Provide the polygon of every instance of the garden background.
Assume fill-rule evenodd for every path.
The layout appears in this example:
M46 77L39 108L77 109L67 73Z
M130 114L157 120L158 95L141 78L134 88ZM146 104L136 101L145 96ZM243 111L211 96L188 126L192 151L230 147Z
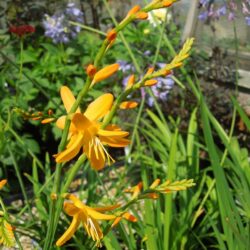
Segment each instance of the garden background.
M250 43L250 1L214 0L173 1L169 0L141 1L94 0L88 1L29 1L7 0L0 3L0 181L0 211L0 249L116 249L147 249L151 250L186 249L213 249L250 250L250 171L249 167L250 127ZM101 122L100 133L95 135L98 141L94 148L97 159L93 160L83 141L83 150L65 155L61 154L70 147L72 129L66 137L66 123L61 126L58 121L64 114L73 125L83 120L77 112L92 122ZM106 99L90 114L98 116L94 121L82 111L88 110L95 100ZM80 92L84 93L77 104L81 111L69 111ZM111 93L114 98L106 112L109 101L107 93ZM84 133L78 131L84 139L90 130L84 128ZM75 222L76 214L81 218L82 227ZM105 167L96 164L103 156ZM60 152L63 159L67 158L63 164L59 161ZM104 140L108 132L110 137Z

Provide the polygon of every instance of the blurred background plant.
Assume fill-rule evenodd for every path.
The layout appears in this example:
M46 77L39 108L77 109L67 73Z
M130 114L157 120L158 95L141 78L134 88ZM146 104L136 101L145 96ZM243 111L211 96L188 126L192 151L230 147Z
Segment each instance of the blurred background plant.
M248 230L250 214L249 193L250 183L248 150L250 145L249 133L250 123L248 116L242 108L236 98L238 94L235 89L239 81L238 68L239 64L223 45L228 44L230 49L241 50L240 42L235 35L224 42L210 43L211 51L202 48L197 36L197 45L183 70L173 72L169 77L158 79L158 83L150 90L143 89L129 97L140 102L140 107L135 111L121 110L115 120L121 120L126 128L131 130L131 146L124 151L120 149L111 151L119 160L115 165L97 174L85 163L69 191L78 191L82 200L89 204L106 204L122 198L129 199L122 191L129 186L135 186L142 178L145 188L157 178L166 179L174 179L195 178L197 186L190 190L160 198L154 202L145 200L145 211L140 210L141 202L133 208L133 212L139 219L135 225L124 221L104 238L105 249L249 249L249 234ZM0 179L8 178L8 184L1 193L12 215L12 220L18 235L27 236L33 249L41 247L47 230L48 212L55 163L51 155L57 152L60 133L58 129L49 125L41 126L40 121L32 120L32 115L41 112L46 116L51 109L55 117L61 115L59 88L66 83L76 94L81 89L86 78L85 68L93 61L107 30L114 26L114 20L120 21L126 14L132 2L102 1L17 1L9 0L0 2L0 96ZM182 16L177 4L166 11L155 11L150 14L148 21L134 23L127 27L104 59L104 64L119 63L121 68L118 74L104 82L104 90L111 91L116 95L123 89L132 73L138 80L150 65L160 69L163 63L169 62L180 47L183 24ZM249 18L249 1L243 1L241 5L235 1L199 1L197 19L209 24L214 35L214 23L219 17L231 19L234 28L236 18L243 13L246 26ZM73 249L92 249L93 241L81 236L85 233L81 229L70 242L69 247ZM28 25L35 28L32 33L21 36L13 34L11 27L18 27ZM103 91L99 86L89 92L84 103L88 103ZM62 216L57 236L63 233L68 222L68 217Z

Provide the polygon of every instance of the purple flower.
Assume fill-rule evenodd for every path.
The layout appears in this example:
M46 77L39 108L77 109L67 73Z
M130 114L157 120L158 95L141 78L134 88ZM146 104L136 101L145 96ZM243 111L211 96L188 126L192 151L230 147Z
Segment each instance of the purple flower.
M201 13L200 13L198 17L199 20L204 21L208 18L208 11L206 11Z
M246 16L248 17L245 17L246 23L249 27L250 25L250 16Z
M216 12L218 17L226 15L227 9L225 5L221 6L219 9L218 8Z
M172 76L170 76L164 77L159 77L155 79L158 81L156 85L152 86L151 89L156 99L161 100L159 101L164 101L167 99L169 92L173 87L174 85L174 80L170 77ZM150 96L150 97L147 98L147 102L150 107L152 107L154 103L154 98Z
M199 1L202 6L206 6L209 2L209 0L201 0Z
M70 38L75 38L78 32L79 34L80 30L80 27L78 26L71 25L70 22L71 21L82 23L83 21L83 13L76 7L74 3L68 3L66 8L65 11L58 13L54 14L53 16L45 15L45 19L43 21L43 25L45 29L45 36L52 38L53 42L56 43L62 42L63 43L67 43L72 39Z
M123 73L130 71L134 71L134 67L133 65L128 63L128 62L122 60L118 60L117 62L120 66L119 70L120 69Z

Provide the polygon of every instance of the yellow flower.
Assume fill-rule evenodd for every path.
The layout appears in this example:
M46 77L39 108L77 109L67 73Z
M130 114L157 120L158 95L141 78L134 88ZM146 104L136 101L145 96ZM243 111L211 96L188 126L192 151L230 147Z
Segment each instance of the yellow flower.
M100 242L103 237L102 231L97 221L100 220L114 220L121 217L118 216L105 214L100 212L111 211L121 206L119 204L111 206L95 208L92 208L84 204L74 195L71 194L66 197L72 202L65 202L64 206L64 210L69 216L73 217L72 221L69 227L61 237L56 241L56 246L61 246L67 242L73 236L82 221L82 223L89 237L90 237L95 241L97 246L100 246Z
M64 202L64 209L65 213L72 217L73 217L72 221L69 227L61 237L57 240L56 245L59 247L66 243L67 241L71 239L74 234L81 223L82 223L89 237L90 237L95 241L97 246L101 246L101 239L103 238L103 234L101 229L98 223L98 220L114 220L113 224L111 225L111 229L118 224L121 219L125 219L132 222L136 222L138 220L134 216L127 212L124 212L118 216L114 215L101 213L104 212L111 211L121 206L118 204L112 206L100 207L92 208L84 204L73 194L70 194L66 196L71 202Z
M113 147L124 147L129 144L129 140L125 138L129 133L121 130L117 125L108 125L105 130L101 128L102 124L100 121L111 109L113 102L113 95L108 93L102 95L94 101L87 107L86 111L82 114L78 108L77 112L73 115L69 132L70 140L65 150L56 155L56 162L65 162L72 159L80 152L81 147L88 158L92 167L97 170L103 169L107 158L109 164L114 161L103 145L107 145ZM75 101L75 99L72 93L68 88L64 86L61 91L61 96L66 110L69 111ZM62 116L57 121L57 126L62 129L64 128L66 116Z

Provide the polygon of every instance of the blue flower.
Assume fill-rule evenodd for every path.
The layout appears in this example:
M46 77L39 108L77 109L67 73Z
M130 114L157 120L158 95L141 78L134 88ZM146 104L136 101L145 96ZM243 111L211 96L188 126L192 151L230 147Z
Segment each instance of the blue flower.
M68 43L71 39L76 37L77 33L81 32L80 31L80 27L78 26L72 25L71 26L70 21L81 23L83 22L83 14L81 10L76 7L75 3L68 3L65 10L62 12L54 14L53 16L45 15L45 19L43 21L43 25L45 29L45 36L52 38L53 42L56 43L62 42L63 43Z

